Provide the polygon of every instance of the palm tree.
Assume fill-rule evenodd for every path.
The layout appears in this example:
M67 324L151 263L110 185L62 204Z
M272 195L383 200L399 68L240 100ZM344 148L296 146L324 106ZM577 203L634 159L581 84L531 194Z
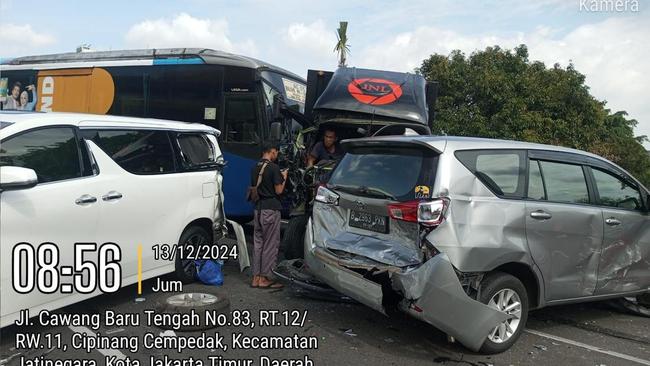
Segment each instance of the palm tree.
M343 67L346 66L346 56L350 51L349 46L347 43L348 39L347 38L347 29L348 21L341 21L338 29L337 30L337 37L338 41L334 49L334 51L338 52L339 56L339 67Z

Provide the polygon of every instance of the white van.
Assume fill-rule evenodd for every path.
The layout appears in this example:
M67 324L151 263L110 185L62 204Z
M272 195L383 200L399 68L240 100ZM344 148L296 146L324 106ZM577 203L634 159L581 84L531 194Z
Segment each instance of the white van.
M235 252L215 244L226 235L228 222L237 236L240 267L248 266L243 229L224 216L221 171L224 163L217 141L219 130L204 125L159 120L82 114L1 112L0 121L0 326L5 327L20 317L20 310L29 309L32 317L42 310L56 309L99 294L117 291L120 287L173 271L184 283L194 279L195 259L236 257Z

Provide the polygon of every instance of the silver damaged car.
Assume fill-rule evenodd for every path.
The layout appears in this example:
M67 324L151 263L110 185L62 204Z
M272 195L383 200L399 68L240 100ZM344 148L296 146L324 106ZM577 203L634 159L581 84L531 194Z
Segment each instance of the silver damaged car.
M334 171L328 183L317 190L313 213L305 233L305 262L314 275L339 291L378 311L400 310L431 324L459 341L469 349L486 353L502 352L514 344L524 329L529 310L551 305L616 298L646 301L650 290L650 224L648 190L627 172L601 157L581 151L539 144L472 138L422 136L400 136L347 140L342 143L347 153Z

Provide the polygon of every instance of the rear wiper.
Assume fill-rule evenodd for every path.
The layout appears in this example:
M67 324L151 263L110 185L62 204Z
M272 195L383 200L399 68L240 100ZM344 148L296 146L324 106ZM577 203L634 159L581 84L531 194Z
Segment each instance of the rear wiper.
M385 192L375 188L364 186L354 187L356 186L350 186L331 184L333 185L328 185L328 188L348 193L355 194L360 194L368 197L381 198L395 200L397 199L395 197Z
M354 194L358 193L358 189L357 187L341 185L333 184L328 184L327 187L334 190L338 190L344 192Z
M397 199L393 196L379 189L365 186L361 186L357 189L363 194L375 197L387 199L395 200Z

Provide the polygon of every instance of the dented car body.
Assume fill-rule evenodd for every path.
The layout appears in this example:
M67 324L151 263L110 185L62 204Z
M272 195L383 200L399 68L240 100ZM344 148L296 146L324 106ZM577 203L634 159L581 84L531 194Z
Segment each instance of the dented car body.
M305 236L305 261L313 275L339 291L380 312L398 309L435 326L473 350L491 353L503 351L514 343L525 326L528 310L554 304L640 295L650 290L650 221L647 189L619 167L597 156L580 151L544 145L484 139L427 136L413 137L402 136L347 140L342 143L348 153L334 171L327 186L319 188Z

